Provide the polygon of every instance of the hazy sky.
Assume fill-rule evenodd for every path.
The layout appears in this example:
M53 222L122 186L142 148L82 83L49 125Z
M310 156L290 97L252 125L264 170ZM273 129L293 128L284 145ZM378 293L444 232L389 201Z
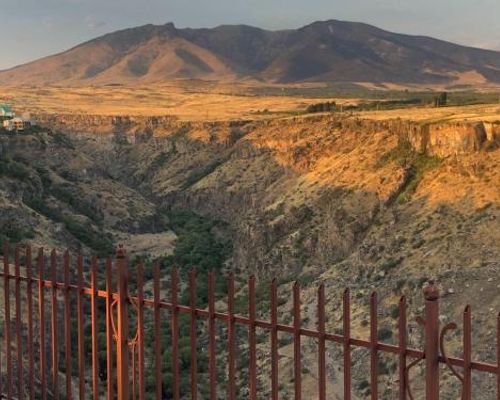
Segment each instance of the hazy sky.
M173 22L179 27L211 27L221 24L232 24L243 23L270 29L296 28L317 20L337 19L366 22L398 33L423 34L464 44L487 48L500 49L500 0L0 0L0 34L2 38L2 49L0 53L0 70L69 48L81 42L114 30L151 23L158 24Z

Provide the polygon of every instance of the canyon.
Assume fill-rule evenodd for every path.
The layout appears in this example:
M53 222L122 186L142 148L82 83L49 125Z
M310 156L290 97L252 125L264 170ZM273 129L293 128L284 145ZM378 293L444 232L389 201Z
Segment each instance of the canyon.
M380 294L383 324L394 324L390 312L401 294L409 295L411 320L421 311L421 285L432 279L439 283L443 294L443 320L459 319L462 307L469 302L477 312L477 353L487 361L493 354L493 333L499 301L499 263L500 171L499 167L500 123L475 121L425 123L409 119L372 119L356 116L323 114L262 120L182 121L172 117L159 117L37 114L40 133L0 137L0 154L25 168L25 177L1 174L2 198L0 206L3 226L15 226L16 233L31 232L29 240L35 244L91 253L110 251L118 241L133 246L130 254L171 255L176 246L176 236L163 221L159 212L189 211L225 223L210 234L232 238L232 253L225 263L225 270L233 270L240 278L254 273L263 285L273 276L279 276L283 293L287 292L295 279L304 282L304 311L314 308L316 282L323 281L329 296L329 328L333 330L338 319L341 289L348 286L355 294L353 331L360 336L367 336L365 320L368 291L376 289ZM67 224L55 223L34 200L46 190L45 202L96 235L98 242L107 237L109 246L93 248L97 241L82 237ZM449 393L455 393L453 377L444 377ZM494 387L487 380L482 382L486 399ZM292 356L285 345L282 349L284 367ZM258 357L264 371L267 364L265 351ZM390 378L384 380L387 397L391 392ZM306 351L304 365L315 364ZM289 299L281 305L284 311L291 306ZM61 187L73 194L70 202ZM50 190L43 189L50 180Z

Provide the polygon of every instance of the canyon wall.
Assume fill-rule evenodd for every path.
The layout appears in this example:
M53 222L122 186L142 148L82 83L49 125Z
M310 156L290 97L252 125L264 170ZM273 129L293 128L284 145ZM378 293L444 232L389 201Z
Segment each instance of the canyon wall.
M474 152L486 147L497 147L500 143L500 122L460 122L424 123L401 120L375 120L321 115L323 116L296 117L288 120L302 124L313 123L318 120L326 121L330 129L345 132L362 131L366 133L374 133L384 131L397 135L400 139L409 141L416 151L432 156L446 157ZM151 117L129 116L109 116L69 114L65 115L39 114L34 117L40 125L67 132L103 135L121 133L127 135L129 141L134 142L147 140L153 136L161 136L188 130L227 130L227 141L234 141L237 129L249 126L253 129L264 128L277 122L271 120L257 121L243 121L239 120L223 122L184 122L168 116Z

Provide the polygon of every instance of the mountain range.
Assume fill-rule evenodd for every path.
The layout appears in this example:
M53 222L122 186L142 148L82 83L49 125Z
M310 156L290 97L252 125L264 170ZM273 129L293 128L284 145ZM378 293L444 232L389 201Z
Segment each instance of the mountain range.
M149 25L113 32L79 45L67 51L0 72L0 84L74 84L81 85L118 84L147 84L165 82L177 79L198 79L220 81L249 80L271 83L334 82L359 82L438 85L485 84L500 84L500 52L467 47L423 36L415 36L393 33L362 23L329 20L310 24L299 29L271 31L244 25L225 25L209 29L177 29L173 23L162 25Z

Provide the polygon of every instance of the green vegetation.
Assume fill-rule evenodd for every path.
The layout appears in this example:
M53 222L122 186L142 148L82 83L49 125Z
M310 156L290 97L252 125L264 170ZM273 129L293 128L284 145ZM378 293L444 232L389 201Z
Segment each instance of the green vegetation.
M182 185L182 189L186 189L192 186L201 180L215 171L218 167L224 163L225 159L217 159L212 161L206 165L196 170L190 174Z
M225 237L223 232L227 230L226 224L201 216L190 211L165 211L164 215L168 220L168 227L178 235L173 254L160 260L160 264L163 268L175 265L180 269L180 273L185 277L190 269L195 268L198 276L198 297L199 305L206 306L208 300L207 295L208 272L213 271L219 274L232 252L232 244L229 238ZM219 279L216 288L216 292L221 295L226 294L226 282ZM182 294L183 300L187 305L188 299L187 291Z
M407 178L403 189L397 197L397 201L401 203L409 201L411 197L418 187L425 174L441 165L441 160L439 157L431 156L416 152L408 141L401 138L397 146L383 155L378 161L377 166L380 167L390 162L396 162L407 171Z
M114 253L114 249L113 242L110 235L104 232L102 228L102 215L97 211L93 205L85 200L75 192L76 189L66 184L54 184L51 179L49 170L43 167L39 166L32 170L23 164L15 161L10 161L6 170L17 179L24 180L23 178L38 174L39 178L42 183L42 192L35 195L27 195L23 200L26 205L54 222L63 224L67 231L83 244L91 249L99 256L106 256ZM72 215L52 205L49 199L51 197L56 199L65 204L77 214L85 216L88 220L86 221Z
M74 146L69 137L65 134L61 132L53 132L55 133L50 133L53 139L54 143L66 148L70 149L74 149Z
M337 83L328 86L314 87L268 87L262 86L249 89L251 95L263 95L322 98L353 99L378 100L394 100L398 101L417 100L422 104L433 105L436 97L442 93L429 90L421 91L397 90L386 90L385 88L375 89L371 89L358 85L350 83ZM480 92L464 87L449 87L447 94L447 106L453 106L500 103L500 93L496 92Z
M20 227L11 221L12 222L3 222L0 226L0 255L3 251L3 242L16 243L20 243L26 240L34 238L34 232L25 228Z
M57 223L62 223L68 231L70 233L83 244L93 250L97 256L104 257L113 254L114 250L114 245L110 236L101 230L96 229L89 221L83 222L72 216L63 213L58 209L48 205L46 197L38 197L24 200L29 207L53 221Z
M306 112L309 113L330 112L336 111L337 110L337 106L335 102L325 102L323 103L317 103L309 105L306 109Z
M2 156L0 159L0 176L6 176L23 181L29 179L30 175L30 169L24 164L20 162L14 160L8 156L4 157Z
M224 235L227 230L226 224L194 213L190 211L178 210L164 210L160 213L167 221L168 227L176 233L178 237L173 254L158 260L163 274L174 266L179 268L180 281L186 282L189 271L194 268L197 274L197 307L205 308L208 303L208 273L213 270L218 277L216 284L216 298L226 297L227 289L225 279L220 279L221 271L232 252L231 240ZM189 315L180 315L179 320L179 361L181 377L181 394L186 395L189 391L190 349L189 332ZM171 335L170 330L165 329L162 338L162 362L166 367L163 373L164 388L166 398L171 398L172 378L173 380L172 369ZM203 383L203 375L208 371L208 362L207 353L203 351L198 351L198 369L200 376L200 391L205 399L207 387ZM189 305L189 292L187 287L182 286L179 295L179 303ZM147 317L145 330L147 335L146 342L153 343L152 319ZM146 393L153 393L156 383L152 374L146 377ZM145 280L152 279L152 262L148 261L145 265Z
M448 98L448 94L447 92L443 92L434 98L434 103L435 107L440 107L448 105L447 104Z
M391 339L393 335L392 329L385 327L378 329L378 339L381 341L386 341Z
M164 152L162 152L152 161L149 169L155 171L159 169L165 165L169 159L169 154Z
M91 203L84 201L81 197L76 195L76 194L70 185L52 185L50 188L50 194L61 202L65 203L71 207L76 213L83 215L87 217L91 220L98 225L101 225L103 216L100 212L93 207Z

